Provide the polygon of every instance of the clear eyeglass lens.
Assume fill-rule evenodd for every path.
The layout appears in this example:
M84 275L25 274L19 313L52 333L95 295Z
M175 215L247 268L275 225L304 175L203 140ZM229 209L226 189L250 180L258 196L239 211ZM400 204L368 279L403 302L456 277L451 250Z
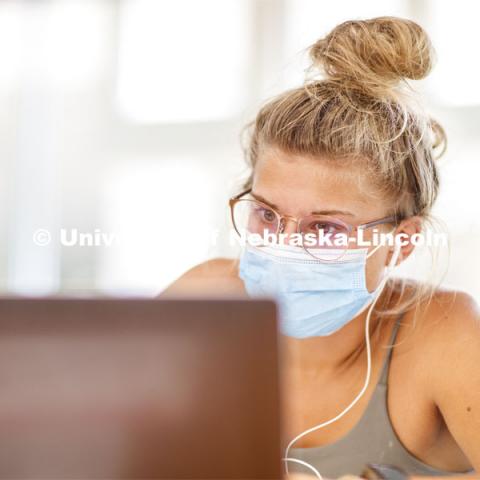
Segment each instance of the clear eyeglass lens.
M329 217L313 215L302 219L299 225L300 238L288 237L287 242L292 245L303 247L313 258L325 261L334 261L342 258L348 248L349 231L347 226ZM235 204L233 210L233 220L237 231L249 244L254 242L255 246L266 245L274 240L280 226L280 216L272 209L256 200L242 199ZM271 235L270 239L266 235Z
M311 256L318 259L326 261L334 261L343 257L348 248L349 240L349 230L347 226L329 217L313 215L303 218L299 227L303 237L304 247Z
M260 203L254 200L242 199L235 204L233 211L233 218L236 229L241 235L245 235L247 241L254 239L257 243L268 234L275 235L279 227L279 216L275 211Z

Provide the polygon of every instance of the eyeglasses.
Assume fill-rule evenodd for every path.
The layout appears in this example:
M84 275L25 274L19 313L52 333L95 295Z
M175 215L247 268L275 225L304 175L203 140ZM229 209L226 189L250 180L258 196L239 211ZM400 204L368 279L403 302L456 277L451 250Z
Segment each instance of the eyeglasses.
M264 246L268 243L262 243L267 238L275 238L284 232L288 220L296 223L296 232L301 240L301 245L312 257L326 262L331 261L337 261L345 255L351 243L352 234L360 229L367 229L383 224L396 223L398 219L394 216L390 216L355 226L333 217L326 215L313 214L299 218L279 213L271 206L251 196L251 188L237 195L229 200L232 223L237 234L249 243L253 233L256 237L255 246Z

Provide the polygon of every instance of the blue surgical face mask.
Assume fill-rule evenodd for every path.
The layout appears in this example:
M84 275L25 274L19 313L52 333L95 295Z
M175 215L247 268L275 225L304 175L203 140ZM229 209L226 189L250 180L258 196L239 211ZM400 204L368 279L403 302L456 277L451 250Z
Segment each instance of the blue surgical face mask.
M377 289L372 292L367 291L365 267L367 259L374 251L367 255L368 249L350 249L340 261L326 263L314 258L301 248L285 245L254 247L246 245L240 260L239 273L249 295L253 297L275 297L279 310L279 326L282 334L297 338L305 338L317 336L328 336L339 330L369 306L381 292L392 266L394 266L398 257L398 250L393 256L387 272Z

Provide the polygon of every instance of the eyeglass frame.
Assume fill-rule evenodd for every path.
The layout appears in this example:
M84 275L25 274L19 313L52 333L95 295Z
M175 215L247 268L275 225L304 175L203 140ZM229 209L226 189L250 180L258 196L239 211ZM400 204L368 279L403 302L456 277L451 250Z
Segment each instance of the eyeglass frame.
M279 224L275 233L275 235L282 232L283 234L287 219L296 223L296 233L301 234L303 233L298 230L302 220L310 216L316 216L312 214L298 218L290 215L283 215L270 205L254 198L252 199L242 199L241 197L252 192L252 189L250 188L229 199L230 214L232 223L237 234L241 236L234 219L234 208L237 203L241 201L254 201L261 205L262 205L274 212L277 216L279 220ZM330 218L345 226L348 231L349 237L354 230L371 228L382 224L391 223L398 224L399 219L396 215L392 215L368 222L355 226L336 218L325 215L315 215ZM302 243L303 249L313 257L313 255Z

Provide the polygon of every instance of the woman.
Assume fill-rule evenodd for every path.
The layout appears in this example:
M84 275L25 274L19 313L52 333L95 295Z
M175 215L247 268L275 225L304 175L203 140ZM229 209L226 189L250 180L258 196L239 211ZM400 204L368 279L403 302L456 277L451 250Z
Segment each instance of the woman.
M198 283L220 285L253 295L271 292L278 297L281 314L281 342L284 370L286 443L291 440L285 460L290 472L318 473L331 479L347 473L360 475L368 462L393 465L410 475L458 475L480 469L480 319L477 306L467 294L389 278L391 269L409 257L414 248L413 241L361 248L354 234L362 231L365 240L373 239L374 230L398 233L409 239L426 225L440 185L435 160L444 151L445 139L441 126L420 109L405 79L423 79L432 68L432 48L426 32L413 21L385 16L365 21L346 21L310 48L313 66L324 73L324 79L310 79L302 87L287 91L265 104L253 122L248 153L252 173L244 191L230 202L236 230L263 231L286 234L287 245L248 246L238 262L220 258L193 268L166 291L179 291ZM326 245L295 246L289 240L304 233L347 233L348 246ZM365 379L366 358L370 365Z

